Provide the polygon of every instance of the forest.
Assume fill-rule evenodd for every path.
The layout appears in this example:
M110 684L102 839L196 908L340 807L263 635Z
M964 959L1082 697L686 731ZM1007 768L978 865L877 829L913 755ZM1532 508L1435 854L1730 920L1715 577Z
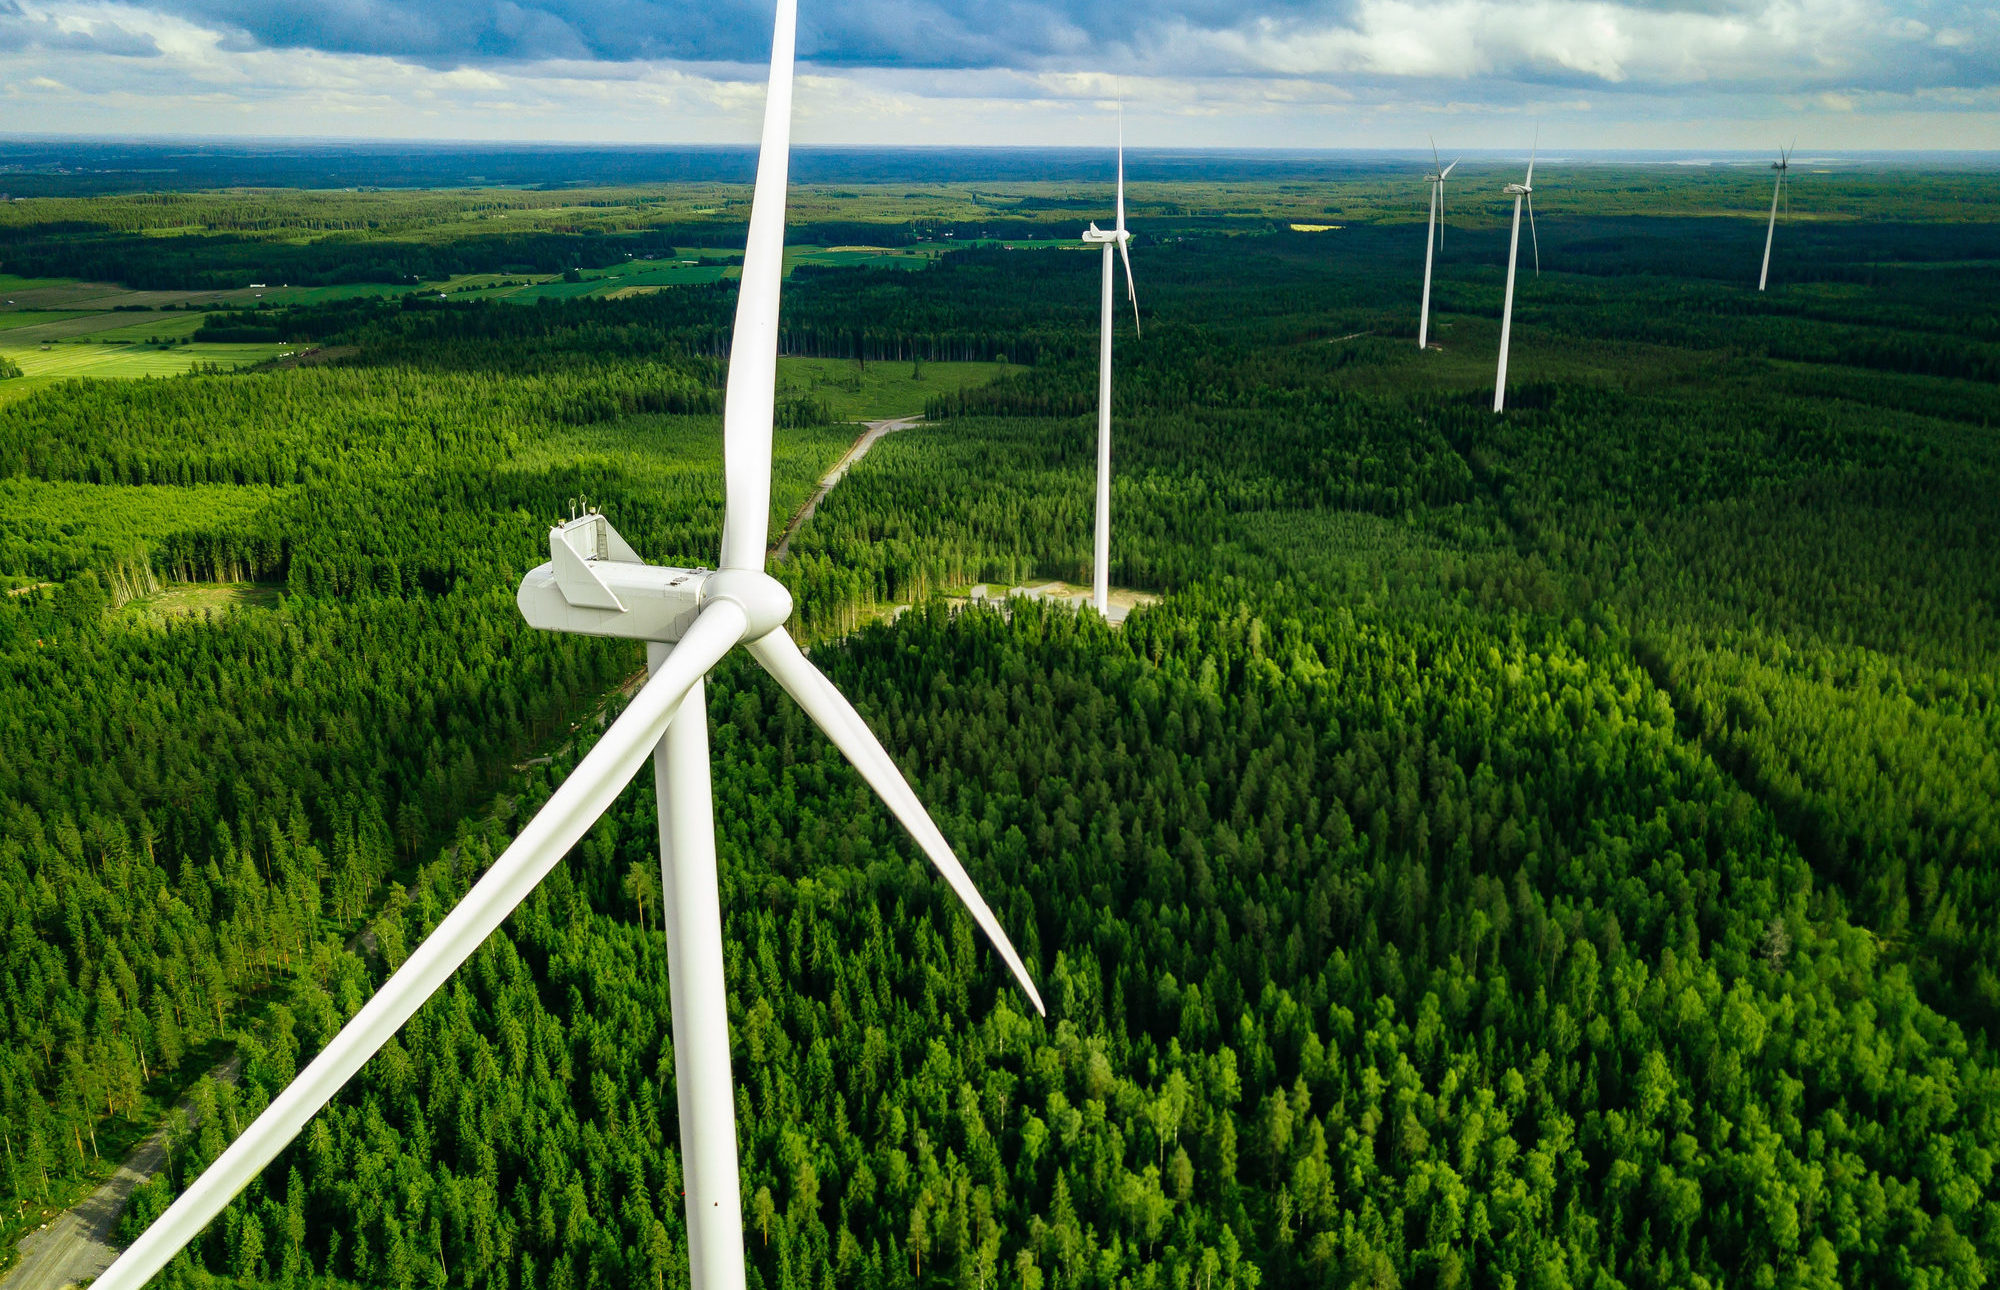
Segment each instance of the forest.
M757 1289L1252 1290L1256 1287L1976 1287L2000 1264L2000 562L2000 225L1972 217L1995 180L1919 175L1895 220L1896 176L1871 176L1781 229L1771 292L1753 289L1761 223L1673 214L1723 191L1704 176L1598 213L1563 205L1552 166L1542 274L1519 285L1508 415L1489 412L1505 248L1496 201L1452 227L1439 260L1430 352L1415 347L1422 211L1388 212L1377 173L1330 184L1313 200L1379 214L1324 233L1212 217L1195 191L1134 203L1142 337L1119 317L1112 583L1161 596L1118 628L1057 605L968 606L968 588L1088 578L1095 411L1096 258L982 239L917 270L802 266L785 292L785 352L862 371L985 362L977 386L935 375L921 425L881 440L791 538L792 630L884 739L1020 946L1051 1008L1038 1019L877 799L761 672L725 664L709 691L746 1225ZM601 506L649 560L713 562L721 508L719 419L733 281L522 305L395 293L205 314L202 328L266 327L327 361L39 388L0 405L0 1071L4 1243L84 1193L158 1123L171 1148L120 1226L135 1236L320 1047L484 870L627 698L643 664L635 647L527 630L512 593L574 498ZM687 1279L653 789L644 775L542 888L160 1281L173 1287L665 1287ZM803 387L779 416L772 537L858 432ZM136 198L49 198L64 222L103 202L95 229L18 222L0 244L107 266ZM426 194L421 237L448 257L487 249L440 233L452 203L531 209L542 196ZM919 226L936 197L869 195L879 246ZM235 272L235 232L179 238L188 274ZM236 225L311 205L246 193ZM612 235L548 228L554 263ZM204 194L204 218L230 228L228 194Z

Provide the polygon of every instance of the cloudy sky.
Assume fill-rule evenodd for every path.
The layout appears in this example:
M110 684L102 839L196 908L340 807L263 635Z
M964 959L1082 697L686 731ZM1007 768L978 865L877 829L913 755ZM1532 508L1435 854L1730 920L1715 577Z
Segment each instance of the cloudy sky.
M1447 147L1516 147L1536 123L1556 147L1766 148L1796 135L1808 150L1927 147L2000 149L2000 0L1133 0L1123 5L1020 0L802 0L797 135L805 143L1095 144L1109 129L1104 109L1121 94L1128 104L1128 138L1140 145L1410 147L1433 131ZM772 9L765 0L0 0L0 133L340 136L601 142L734 142L754 139Z

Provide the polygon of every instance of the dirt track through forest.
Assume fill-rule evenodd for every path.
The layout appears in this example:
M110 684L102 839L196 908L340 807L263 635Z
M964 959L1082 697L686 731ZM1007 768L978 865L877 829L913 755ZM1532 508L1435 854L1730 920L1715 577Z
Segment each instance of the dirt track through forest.
M816 492L791 519L773 551L773 560L782 560L788 557L790 542L799 528L812 517L820 503L841 480L851 467L865 455L879 439L890 433L909 428L922 420L921 416L906 416L898 418L865 422L866 429L840 461L823 477Z
M110 1242L131 1195L160 1168L166 1153L166 1131L163 1125L145 1138L120 1163L112 1178L81 1202L19 1241L20 1261L6 1277L0 1279L0 1290L57 1290L96 1279L119 1253ZM233 1055L208 1073L212 1079L234 1082L240 1066L240 1057ZM184 1101L179 1109L188 1110L190 1104Z

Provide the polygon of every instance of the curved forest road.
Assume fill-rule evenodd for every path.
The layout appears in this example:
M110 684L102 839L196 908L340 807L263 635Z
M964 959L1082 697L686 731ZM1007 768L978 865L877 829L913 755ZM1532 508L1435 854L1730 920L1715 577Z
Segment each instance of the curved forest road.
M20 1240L20 1261L6 1277L0 1279L0 1290L58 1290L92 1281L107 1268L119 1252L110 1242L132 1192L152 1177L162 1163L167 1146L164 1124L132 1149L109 1181L80 1203ZM233 1055L207 1073L212 1078L233 1083L240 1068L240 1057ZM183 1101L180 1110L189 1111L189 1104Z
M864 422L866 429L849 450L821 480L818 488L811 498L793 515L772 552L773 561L782 561L788 557L790 543L795 533L815 512L817 507L857 461L867 454L877 441L886 435L918 424L922 419L921 414L896 418Z

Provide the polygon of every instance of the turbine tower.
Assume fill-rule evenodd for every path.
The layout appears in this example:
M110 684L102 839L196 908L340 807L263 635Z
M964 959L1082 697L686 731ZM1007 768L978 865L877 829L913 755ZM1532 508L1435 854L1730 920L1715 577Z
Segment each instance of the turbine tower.
M1431 198L1420 322L1419 350L1427 348L1428 324L1434 250L1441 245L1442 231L1440 221L1443 203L1444 183L1449 173L1459 162L1455 159L1451 166L1442 166L1433 138L1434 169L1427 178L1431 188Z
M1781 148L1778 160L1770 164L1775 174L1774 189L1763 259L1759 282L1759 292L1766 290L1776 220L1779 212L1780 197L1785 192L1788 179L1789 159L1793 149Z
M1107 614L1110 553L1112 367L1113 340L1114 250L1122 258L1135 320L1135 335L1139 333L1139 315L1129 253L1130 236L1125 223L1124 179L1121 106L1119 118L1115 228L1101 231L1093 221L1081 237L1085 243L1103 245L1102 272L1097 481L1093 554L1092 603L1099 615Z
M650 679L538 814L385 985L225 1152L96 1281L97 1290L138 1290L204 1229L486 939L581 838L652 756L659 797L663 884L691 1278L695 1290L743 1290L745 1265L704 690L704 677L739 644L777 680L885 801L967 907L1039 1011L1043 1006L1024 965L900 771L860 716L783 630L793 605L788 591L766 572L775 380L797 0L778 0L764 129L738 304L723 426L726 509L717 571L645 565L601 513L587 512L549 530L551 560L525 576L516 601L533 627L646 641Z
M1538 144L1538 132L1523 183L1507 185L1503 191L1515 197L1510 252L1507 274L1493 411L1497 413L1504 411L1504 406L1518 250L1518 239L1524 199L1527 207L1535 258L1535 272L1539 274L1538 235L1535 230L1532 197L1532 176Z

